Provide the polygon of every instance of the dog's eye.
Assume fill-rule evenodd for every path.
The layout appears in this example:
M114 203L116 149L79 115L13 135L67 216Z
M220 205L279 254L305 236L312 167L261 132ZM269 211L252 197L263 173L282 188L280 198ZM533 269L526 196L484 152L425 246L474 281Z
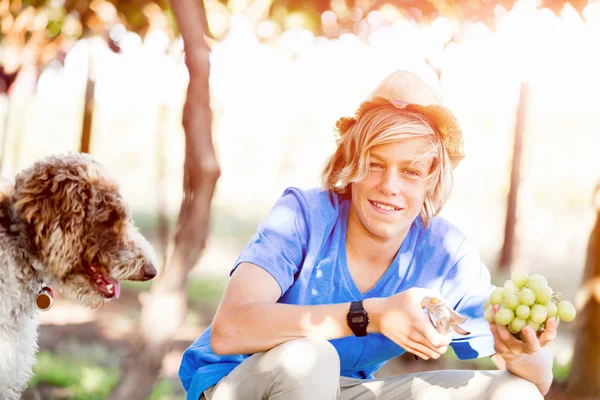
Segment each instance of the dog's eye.
M103 223L103 224L108 226L112 226L116 225L119 221L120 220L120 216L118 212L114 210L112 211L110 211L106 220L101 222Z

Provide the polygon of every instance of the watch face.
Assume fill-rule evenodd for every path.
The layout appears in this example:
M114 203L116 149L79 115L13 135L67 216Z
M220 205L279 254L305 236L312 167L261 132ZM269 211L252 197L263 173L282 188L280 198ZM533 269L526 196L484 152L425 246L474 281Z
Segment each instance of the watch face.
M352 315L351 318L351 323L354 324L364 324L366 323L366 319L364 315L359 314L357 315Z

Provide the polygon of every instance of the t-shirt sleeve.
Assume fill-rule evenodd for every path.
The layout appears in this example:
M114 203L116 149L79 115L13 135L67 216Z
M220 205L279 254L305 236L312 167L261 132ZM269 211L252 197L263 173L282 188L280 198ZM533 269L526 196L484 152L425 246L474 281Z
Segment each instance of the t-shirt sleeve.
M467 322L459 325L471 334L463 336L453 331L451 345L457 356L462 360L485 357L495 354L493 337L488 323L484 318L484 302L488 299L492 289L489 271L482 261L473 243L466 239L459 248L455 258L457 260L454 266L450 271L442 286L442 295L446 302L458 312L467 318Z
M257 231L248 242L235 262L231 275L240 263L245 262L254 264L262 268L271 274L280 286L282 295L286 292L293 283L295 275L298 271L304 259L307 250L309 234L308 227L308 209L304 198L299 190L294 188L288 188L278 200L266 217L259 225Z

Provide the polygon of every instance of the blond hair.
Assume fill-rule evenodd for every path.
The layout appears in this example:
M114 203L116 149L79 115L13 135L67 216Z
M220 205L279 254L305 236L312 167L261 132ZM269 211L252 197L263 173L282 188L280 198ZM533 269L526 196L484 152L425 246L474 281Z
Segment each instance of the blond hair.
M360 119L346 130L337 140L337 146L336 150L326 163L322 175L323 186L328 190L341 194L345 194L349 192L348 184L362 181L367 178L369 171L369 160L370 150L375 146L410 138L423 137L429 139L431 145L428 152L419 156L417 160L430 156L435 156L429 174L425 177L426 185L426 194L424 203L419 215L427 228L431 218L439 214L451 191L452 185L452 170L448 153L441 139L434 126L419 113L402 110L390 105L383 105L369 110L362 114Z

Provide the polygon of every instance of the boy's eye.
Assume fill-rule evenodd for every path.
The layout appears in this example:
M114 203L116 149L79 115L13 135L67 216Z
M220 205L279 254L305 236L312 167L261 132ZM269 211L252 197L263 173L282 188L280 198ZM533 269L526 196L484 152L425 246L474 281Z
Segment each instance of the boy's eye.
M384 167L380 164L374 162L370 162L370 165L369 163L370 168L382 168Z
M406 169L404 172L409 175L416 176L421 176L421 175L420 171L412 169Z

